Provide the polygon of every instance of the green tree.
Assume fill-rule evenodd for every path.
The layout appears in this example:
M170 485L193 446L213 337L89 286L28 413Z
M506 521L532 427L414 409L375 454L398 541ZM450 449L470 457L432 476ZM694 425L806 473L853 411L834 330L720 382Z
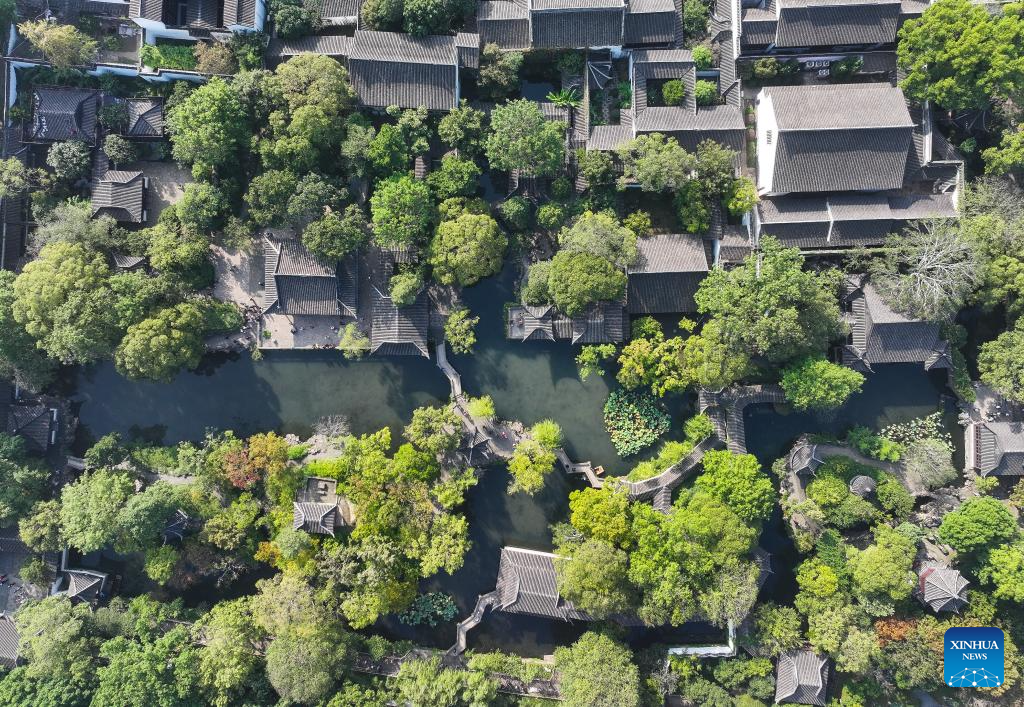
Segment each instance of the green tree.
M611 155L604 151L580 149L577 153L577 167L580 176L584 178L591 189L598 189L612 185L615 180L614 164Z
M978 364L981 380L1001 394L1017 402L1024 402L1024 328L1019 325L1010 330L1002 332L996 339L982 344L978 357Z
M874 530L874 543L863 550L851 551L850 563L854 593L862 601L876 601L888 603L901 601L909 597L914 585L914 575L912 571L916 550L916 543L905 536L885 525L879 525Z
M439 657L404 661L395 680L398 696L404 704L414 707L488 707L496 702L498 683L481 672L455 670L443 668Z
M55 373L56 366L36 344L35 338L28 333L23 325L15 319L14 313L16 276L12 271L4 270L0 272L0 376L7 379L12 379L21 386L31 390L40 390L52 380Z
M433 455L440 454L454 450L461 440L462 429L459 417L450 406L437 407L425 406L414 410L410 424L405 429L405 436L416 447Z
M290 200L296 192L298 180L293 172L282 170L269 170L253 178L244 197L249 209L249 217L259 225L268 226L279 225L284 221Z
M939 528L939 537L961 554L968 556L973 552L1003 543L1016 537L1019 532L1013 516L1003 503L993 498L984 496L969 499L959 509L945 515Z
M423 279L419 270L401 272L392 276L390 280L390 289L389 294L394 304L398 307L404 307L413 304L424 285Z
M990 14L985 8L964 0L941 0L928 7L921 17L905 22L898 34L897 60L906 74L900 85L911 97L921 101L928 99L949 110L984 109L994 100L1014 97L1024 79L1024 29L1020 16L1014 13Z
M980 579L993 586L992 595L997 599L1018 603L1024 602L1024 545L1017 543L989 549L985 563L979 571Z
M116 539L119 529L112 521L133 493L133 482L125 473L106 470L98 470L84 475L74 483L64 486L61 495L60 517L62 533L67 542L83 552L90 552L104 548Z
M767 603L759 605L753 615L754 633L750 638L753 646L767 651L769 657L773 658L783 653L799 648L803 641L800 618L795 608Z
M60 180L71 182L84 178L89 172L91 164L91 154L90 149L86 143L80 140L70 140L62 142L56 142L51 145L47 153L46 162L52 169L55 177Z
M630 650L604 634L588 632L571 646L558 648L555 652L556 667L561 677L561 692L566 707L637 707L640 703L640 682L637 667L633 664Z
M525 99L517 99L496 107L491 114L491 128L485 144L485 150L491 168L506 171L518 170L537 176L551 176L563 169L564 157L564 125L546 120L537 104Z
M695 480L695 487L719 499L731 508L741 519L750 524L758 524L768 519L774 506L775 495L771 480L761 472L760 464L752 454L735 454L726 450L712 450L705 453L703 460L704 472Z
M98 669L98 687L93 697L94 703L122 707L135 707L152 704L186 707L197 700L195 688L196 651L183 627L178 627L150 642L138 642L119 636L103 644L100 653L105 662Z
M641 135L616 150L623 165L623 173L619 183L623 185L633 182L638 183L643 191L658 192L677 191L686 183L696 164L694 156L684 150L675 139L658 133L654 133L647 135Z
M31 550L38 553L51 552L57 552L63 549L59 520L60 503L55 500L37 502L32 506L30 515L26 515L20 519L18 526L20 538Z
M418 37L430 35L447 33L451 20L448 13L448 3L444 0L404 0L403 7L403 31Z
M342 640L341 630L331 622L314 621L309 616L306 623L289 625L281 632L276 634L266 653L267 675L274 688L283 699L302 704L316 704L328 698L335 683L337 670L343 665L346 653L346 645Z
M431 200L428 186L408 176L403 176L386 180L378 185L370 201L373 227L377 239L384 245L396 246L411 245L422 241L426 236L434 219L434 207Z
M359 359L369 351L371 342L367 336L361 331L356 323L350 322L343 329L340 333L338 347L347 359Z
M0 433L0 522L9 525L25 515L43 495L49 474L40 465L29 460L25 452L24 441L20 438Z
M441 167L428 175L427 180L437 199L442 200L458 196L472 196L477 190L477 181L482 173L480 169L471 159L464 159L451 154L443 156Z
M626 492L608 486L600 489L588 488L572 492L569 497L570 519L572 526L588 538L599 540L621 547L628 547L631 530L630 504Z
M37 602L29 602L17 612L14 618L19 635L19 654L27 663L26 672L28 676L37 679L58 678L90 687L95 675L96 665L93 644L88 635L90 623L90 610L87 604L73 604L64 594L45 598Z
M635 604L634 592L628 580L628 554L607 543L597 540L588 540L573 549L571 557L557 559L555 564L558 592L560 596L598 619L605 619L614 614L628 612Z
M169 224L159 223L147 231L149 238L147 253L152 267L175 284L192 289L199 289L212 285L214 276L213 267L209 259L210 245L205 236L186 229L178 229Z
M473 348L477 340L475 332L475 328L481 319L473 314L465 307L454 310L446 319L444 328L445 340L455 353L466 354L472 353Z
M841 331L837 298L840 276L835 270L813 273L802 270L803 258L796 248L784 248L773 237L762 238L760 254L749 256L742 265L730 270L716 268L700 284L696 297L699 312L711 317L723 342L736 352L753 352L776 364L823 351Z
M434 276L441 284L468 286L475 284L481 279L500 272L505 250L508 244L507 238L491 216L464 213L455 219L441 222L431 243L428 262L434 269Z
M276 68L275 75L283 99L292 113L305 106L317 106L329 116L340 116L353 106L355 99L355 93L349 82L348 72L343 65L334 59L325 55L310 53L304 53L293 57Z
M483 97L494 101L498 101L509 96L519 88L519 74L524 58L522 53L501 50L496 44L488 43L481 50L478 80L478 87Z
M169 519L182 506L182 496L178 488L165 482L158 482L139 493L132 495L111 521L118 531L117 547L126 553L152 549L162 542L162 533Z
M600 345L586 345L581 348L580 352L575 358L579 374L581 380L585 381L591 374L604 375L603 362L614 356L617 350L615 344L602 344Z
M314 18L308 9L301 6L281 3L273 9L274 28L278 37L286 40L295 39L306 36L312 33L314 29Z
M721 390L731 383L740 379L746 374L750 366L750 360L747 353L731 345L725 337L722 327L719 322L713 320L705 324L699 335L691 336L685 340L681 358L685 378L708 390Z
M915 479L931 490L953 483L961 476L952 463L950 447L942 440L934 438L927 438L912 442L905 448L901 459L905 471L908 477Z
M218 172L222 168L228 168L237 163L239 152L249 139L245 110L237 94L228 83L219 78L213 78L208 82L196 88L181 102L167 112L167 129L172 141L174 158L181 162L192 165L192 173L197 179L207 177Z
M666 105L671 106L681 106L685 97L685 87L682 81L678 79L672 79L665 82L662 87L662 96Z
M153 317L144 320L129 328L115 353L115 363L119 372L130 378L148 378L169 383L182 368L192 370L199 364L203 353L204 319L202 313L196 305L191 303L183 303L156 312Z
M14 195L21 194L41 185L46 177L45 171L37 168L30 168L22 161L15 157L0 159L0 198L7 198Z
M39 258L27 264L14 283L15 299L11 307L14 318L48 355L63 362L88 363L109 356L118 332L112 322L108 285L109 269L103 256L80 245L68 243L55 243L43 247Z
M999 145L984 149L983 156L986 166L986 172L990 174L1003 175L1019 172L1024 166L1024 124L1020 124L1013 128L1007 129L1003 134Z
M199 652L198 673L200 686L215 707L226 707L232 703L255 677L260 666L254 647L261 635L251 619L247 599L220 601L196 623L196 630L200 631L204 640Z
M718 86L716 82L700 79L696 81L694 89L694 96L698 106L710 106L719 102Z
M601 257L611 262L618 267L624 268L634 263L638 257L637 236L633 231L621 225L614 216L604 212L595 213L587 211L575 220L571 227L563 230L559 236L559 244L563 250L580 253L587 253Z
M660 327L653 319L645 318L634 322L633 339L623 348L619 358L620 370L616 378L627 390L634 390L640 387L649 386L655 395L662 396L667 393L679 391L688 385L680 355L684 343L682 338L676 337L665 339ZM654 324L649 332L640 332L641 326L650 322Z
M605 259L586 253L579 253L568 251L559 251L551 261L549 276L548 287L552 300L565 315L573 317L582 314L590 304L599 301L608 301L620 299L625 291L626 275Z
M364 213L359 206L353 204L346 207L340 215L332 211L309 224L302 233L302 242L313 254L329 262L336 262L365 245L369 241L370 229Z
M207 233L222 227L229 208L227 201L222 192L211 184L203 182L197 182L186 185L181 201L177 204L176 213L182 225L201 233Z
M362 6L360 11L361 19L368 29L379 31L395 30L399 29L403 12L404 0L367 0Z
M51 23L47 18L23 22L18 25L18 32L35 48L42 52L54 69L70 69L74 67L91 63L95 59L98 49L98 43L83 32L71 25Z
M549 285L552 261L540 261L530 265L522 294L523 300L526 304L535 305L548 304L552 302Z
M111 134L104 139L103 146L103 151L112 162L116 165L124 165L138 160L138 151L134 143L119 135Z
M797 361L783 369L781 384L787 398L797 410L815 409L820 410L840 407L852 394L860 391L864 378L862 374L840 365L830 362L821 356L810 356Z
M64 242L81 244L93 250L114 251L125 248L125 233L111 217L103 215L93 219L91 204L87 200L73 199L59 204L39 218L37 227L30 237L29 249L34 252L51 243Z
M470 107L467 101L463 99L459 106L448 113L439 121L437 129L438 136L445 144L470 158L475 156L480 152L484 134L485 113Z
M547 449L536 440L531 437L525 437L518 442L508 463L508 468L512 477L508 489L509 493L523 492L531 495L543 488L545 478L553 471L556 461L556 456L553 450Z
M342 212L345 208L346 190L337 186L326 178L316 173L311 173L302 177L296 186L296 193L289 198L286 213L288 223L294 227L301 229L320 218L334 212Z

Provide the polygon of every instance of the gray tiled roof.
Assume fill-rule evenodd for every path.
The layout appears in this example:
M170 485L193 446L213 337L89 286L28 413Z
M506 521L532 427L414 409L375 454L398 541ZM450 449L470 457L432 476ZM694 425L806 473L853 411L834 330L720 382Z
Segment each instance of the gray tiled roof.
M418 355L429 357L427 345L427 332L429 317L429 298L424 290L418 294L414 303L405 307L397 307L390 298L374 286L371 293L371 352L380 355Z
M866 84L841 84L794 86L774 86L765 89L772 99L778 128L782 130L836 130L882 128L911 128L914 124L907 109L905 98L901 90L886 83L870 83Z
M218 19L219 5L218 0L187 0L187 11L186 16L188 26L197 28L210 29L216 29L219 25Z
M164 130L163 97L145 97L143 98L131 98L126 100L129 118L126 134L131 137L162 137Z
M483 45L493 43L504 49L527 49L530 45L530 34L529 11L525 2L510 0L484 0L478 4L477 27Z
M223 0L223 26L226 27L238 26L250 28L255 28L256 22L256 0Z
M602 125L593 127L587 142L587 148L591 150L608 151L612 151L631 140L633 136L631 128L626 125Z
M900 12L899 0L890 2L835 0L778 0L780 11L775 44L780 47L829 47L841 45L852 45L890 43L894 41Z
M53 417L52 409L45 405L39 404L13 404L8 408L7 425L6 430L9 435L22 437L25 441L28 451L38 454L45 454L51 445L55 424Z
M974 456L973 465L982 475L1011 476L1024 476L1024 424L1018 421L978 422L974 427Z
M424 107L434 110L449 110L458 104L458 79L457 75L459 56L455 38L451 36L430 36L418 38L406 34L357 30L352 41L348 64L353 86L364 105L375 107L399 106L407 108Z
M273 241L264 238L265 274L265 289L263 301L264 313L276 307L284 314L315 316L339 316L341 312L339 304L339 284L335 269L312 255L299 241Z
M497 582L500 611L560 619L591 620L589 615L575 608L573 604L558 596L554 563L555 555L551 553L541 552L506 546L501 552Z
M138 18L158 21L162 21L163 5L163 0L129 0L129 11L128 16L133 19Z
M88 603L92 602L97 599L103 588L107 575L89 570L67 570L65 573L68 585L67 590L68 599L76 599Z
M702 239L689 235L665 234L642 239L638 243L640 255L637 263L628 269L628 309L631 314L658 314L692 312L696 311L694 296L709 267Z
M783 654L778 658L776 676L776 687L775 702L780 703L789 702L802 704L824 706L826 702L828 675L828 658L820 657L811 650L799 650Z
M19 636L13 620L5 616L0 617L0 665L9 670L13 669L17 664L19 653Z
M675 31L676 14L673 3L662 0L641 0L637 2L630 2L625 18L623 43L627 45L660 44L667 44L673 42Z
M144 177L141 171L120 171L110 170L92 187L92 216L108 215L121 223L142 223L144 219Z
M277 38L272 39L269 43L267 51L268 56L278 58L290 57L305 53L320 54L332 57L347 57L351 50L352 37L340 35L311 35L291 40L285 40Z
M591 5L574 0L542 0L542 3L534 2L531 18L532 44L533 48L580 48L610 46L622 45L624 15L622 3L615 0L599 0Z
M320 16L324 19L334 19L357 18L360 12L363 0L323 0L320 9Z
M850 84L831 86L772 87L766 90L771 97L778 126L777 146L771 190L775 193L899 189L903 182L913 126L901 91L886 84Z
M957 570L941 567L928 567L919 574L918 597L935 612L944 611L954 611L959 609L967 603L965 592L969 583Z
M329 503L307 502L293 502L293 530L303 529L307 532L328 535L333 535L335 526L337 511L337 504Z
M950 345L941 338L938 324L908 317L893 310L870 283L864 283L850 298L853 312L852 331L853 342L844 348L844 361L850 365L885 363L923 363L929 368L949 367L948 353Z
M81 140L89 144L95 144L99 98L99 92L92 89L40 87L33 91L33 112L30 139L52 141Z
M745 130L741 111L733 106L723 105L703 107L694 113L682 107L649 107L634 118L637 133L663 132L668 133L680 131L737 131L741 133Z

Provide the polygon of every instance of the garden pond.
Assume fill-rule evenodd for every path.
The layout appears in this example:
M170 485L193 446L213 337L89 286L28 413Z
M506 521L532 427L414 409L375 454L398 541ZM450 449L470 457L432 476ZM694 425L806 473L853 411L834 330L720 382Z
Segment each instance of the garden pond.
M414 408L448 400L448 381L432 361L416 357L347 361L333 351L271 352L257 362L246 355L210 356L196 372L182 373L170 384L126 380L108 363L80 370L71 386L80 419L79 448L110 431L139 435L164 444L202 437L207 428L232 429L242 435L269 429L305 436L321 416L346 415L355 434L390 427L396 440ZM505 304L514 298L515 271L508 266L502 274L465 291L466 304L481 318L475 354L450 357L469 395L491 394L499 416L530 424L549 417L561 424L569 457L603 465L609 474L623 474L643 456L619 460L604 429L601 408L614 383L613 376L592 376L584 383L577 378L573 349L569 344L508 341L504 336ZM423 591L443 591L455 596L461 617L471 610L479 594L493 590L501 546L512 545L538 549L551 549L550 524L565 520L569 492L584 483L559 472L549 475L545 488L534 496L506 494L509 475L502 467L491 467L468 494L466 507L473 547L459 573L424 581ZM767 405L747 408L747 446L767 468L802 433L840 434L853 424L875 427L927 414L946 404L943 376L926 373L919 365L882 366L868 377L863 390L838 412L827 416L779 412ZM469 646L479 650L501 649L540 657L575 638L586 627L567 623L492 613L469 635ZM796 591L791 569L796 560L778 513L764 532L762 545L775 555L775 570L764 590L773 599L788 602ZM390 619L380 627L388 634L447 649L454 641L454 625L411 628ZM634 636L635 647L657 640L702 640L689 626L667 635L649 631ZM669 400L675 438L683 420L692 413L692 395Z

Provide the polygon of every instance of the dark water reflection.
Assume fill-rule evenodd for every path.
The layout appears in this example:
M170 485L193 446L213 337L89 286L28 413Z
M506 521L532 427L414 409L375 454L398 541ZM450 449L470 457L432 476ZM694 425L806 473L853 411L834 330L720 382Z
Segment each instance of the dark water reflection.
M181 374L170 384L128 381L107 364L80 371L73 383L82 427L81 446L106 433L145 429L149 438L167 443L200 438L208 428L233 429L242 435L269 429L305 435L319 418L329 415L347 415L354 433L370 432L388 425L397 437L415 407L448 399L448 384L432 361L418 358L372 359L351 364L334 352L270 353L256 363L247 356L210 357L199 372ZM562 426L569 456L603 465L611 473L625 473L637 459L619 460L603 428L602 407L613 382L596 376L580 383L573 359L576 351L566 343L525 343L507 341L504 336L504 304L513 299L514 271L510 266L501 275L464 292L468 306L481 318L476 355L451 357L469 395L492 395L499 415L529 423L552 417ZM491 468L468 494L466 507L473 547L461 571L424 582L423 591L443 591L455 596L462 616L471 609L478 595L494 588L500 548L508 544L544 550L551 548L550 524L565 519L569 491L582 486L581 480L551 473L544 489L534 497L507 494L508 474L504 468ZM854 423L876 426L931 413L939 403L942 377L929 377L918 365L881 367L869 376L863 392L838 413L828 417L772 411L768 406L747 410L747 446L767 467L803 432L839 434ZM573 640L586 626L491 613L470 636L470 647L480 650L499 648L539 657ZM766 530L761 543L776 556L776 571L766 588L767 595L783 602L792 598L795 555L778 515ZM411 629L390 618L379 626L388 633L446 649L454 640L454 626ZM670 437L678 437L682 420L691 413L692 397L682 396L668 403L674 419ZM649 642L655 634L648 632L632 641L637 647ZM687 635L686 627L674 633Z

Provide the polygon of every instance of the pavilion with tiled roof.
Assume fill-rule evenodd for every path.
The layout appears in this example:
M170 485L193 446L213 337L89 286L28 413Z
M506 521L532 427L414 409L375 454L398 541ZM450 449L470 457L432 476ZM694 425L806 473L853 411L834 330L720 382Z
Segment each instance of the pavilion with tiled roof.
M263 313L280 313L290 315L340 317L341 309L339 302L339 284L337 269L315 256L298 240L276 240L264 237L265 287L263 302Z
M820 656L811 650L803 649L782 654L777 661L775 703L792 703L822 706L826 704L829 670L828 659Z
M147 220L147 212L145 208L145 196L148 185L148 180L141 171L108 170L92 187L92 217L109 216L122 223L142 224Z
M333 535L337 527L354 525L354 510L346 498L337 494L337 481L329 478L307 477L293 504L293 529L297 530L301 529L313 534Z
M958 611L967 604L966 590L969 583L958 570L940 566L927 566L921 570L918 579L918 583L914 593L918 600L935 612L946 611Z
M966 468L983 476L1024 476L1024 423L1018 420L994 420L992 421L972 421L966 427L965 462Z

